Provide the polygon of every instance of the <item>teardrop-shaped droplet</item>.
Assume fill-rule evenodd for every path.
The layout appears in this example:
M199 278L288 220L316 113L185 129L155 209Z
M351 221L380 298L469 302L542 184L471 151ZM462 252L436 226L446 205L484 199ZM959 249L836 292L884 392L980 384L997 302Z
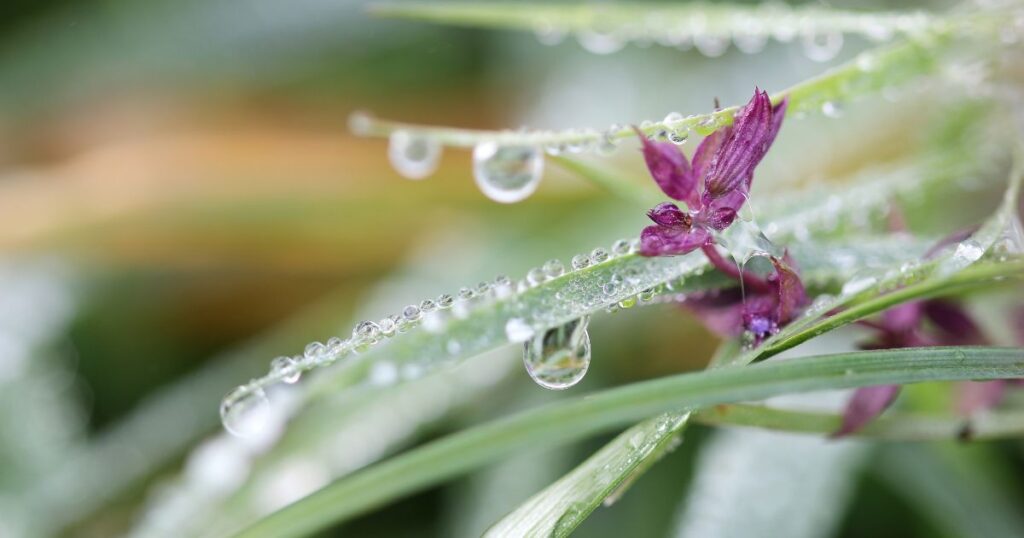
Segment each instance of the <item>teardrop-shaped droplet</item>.
M415 134L406 130L397 130L390 135L388 153L389 159L393 167L403 176L409 179L417 180L426 178L436 170L439 162L442 150L441 144L435 139L421 134Z
M553 390L560 390L569 388L581 381L589 368L591 357L591 347L587 326L590 318L586 316L555 328L550 329L524 343L524 364L529 375L539 386Z
M473 150L473 168L475 181L482 192L492 200L502 203L513 203L523 200L532 194L539 184L543 168L543 154L538 148L527 146L502 146L494 141L480 143Z
M225 397L220 408L220 413L223 425L228 432L238 437L249 438L259 437L265 430L271 426L272 414L269 401L262 388L253 388L239 387Z

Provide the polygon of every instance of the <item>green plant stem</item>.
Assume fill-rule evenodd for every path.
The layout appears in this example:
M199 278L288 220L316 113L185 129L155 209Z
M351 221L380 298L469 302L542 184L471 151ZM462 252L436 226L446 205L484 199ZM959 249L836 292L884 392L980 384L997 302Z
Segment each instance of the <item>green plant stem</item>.
M430 443L334 483L260 521L240 534L245 537L270 537L281 538L307 535L384 503L388 500L469 470L501 456L523 449L558 445L666 411L761 399L783 394L896 383L901 384L930 381L976 380L1024 377L1024 351L1016 348L923 348L839 354L672 376L630 385L564 401L467 430Z

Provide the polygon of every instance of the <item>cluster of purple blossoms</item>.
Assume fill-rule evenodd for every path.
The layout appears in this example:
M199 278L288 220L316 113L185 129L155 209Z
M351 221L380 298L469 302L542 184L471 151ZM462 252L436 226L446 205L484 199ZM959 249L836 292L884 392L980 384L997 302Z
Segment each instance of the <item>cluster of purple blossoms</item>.
M670 202L661 203L647 213L655 224L644 229L641 235L640 254L647 256L682 255L700 248L717 269L742 281L744 288L692 297L686 303L711 330L724 336L735 336L748 331L757 345L792 319L808 299L793 262L788 256L770 258L775 273L763 277L748 271L741 271L732 263L723 259L714 246L714 232L723 231L732 224L749 196L755 168L766 155L781 127L787 104L786 98L773 106L767 92L756 89L752 99L736 113L733 125L719 129L705 138L694 153L692 164L673 143L652 141L640 134L645 161L652 177L666 195L675 200L685 202L687 212Z

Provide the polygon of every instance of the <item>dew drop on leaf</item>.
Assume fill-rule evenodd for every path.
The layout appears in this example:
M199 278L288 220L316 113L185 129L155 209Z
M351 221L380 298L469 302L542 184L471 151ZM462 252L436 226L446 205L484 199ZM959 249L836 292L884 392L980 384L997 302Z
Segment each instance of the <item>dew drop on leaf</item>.
M290 357L282 356L272 360L270 364L270 370L272 375L279 376L284 383L292 384L298 382L301 376L301 372L296 361Z
M495 142L489 141L476 145L473 152L473 170L475 181L482 192L488 197L500 203L513 203L523 200L532 194L539 184L543 169L543 153L536 148L528 146L502 146Z
M270 403L262 388L255 388L239 387L223 400L220 409L221 420L226 430L233 435L245 438L252 438L261 436L267 428L271 427L272 413Z
M420 134L415 134L406 130L397 130L390 135L388 153L389 160L396 171L406 178L415 180L424 179L435 171L439 162L442 150L441 145L437 140Z
M535 336L524 343L524 364L529 375L539 386L553 390L560 390L570 388L582 380L588 370L591 358L591 345L587 328L590 318L585 316Z

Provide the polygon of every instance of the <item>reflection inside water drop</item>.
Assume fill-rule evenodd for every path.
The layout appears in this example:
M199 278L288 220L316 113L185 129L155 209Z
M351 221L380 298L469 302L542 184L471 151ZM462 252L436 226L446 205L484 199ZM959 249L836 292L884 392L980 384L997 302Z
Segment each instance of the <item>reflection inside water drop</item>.
M421 134L414 134L405 130L398 130L391 134L389 140L388 156L393 167L404 177L416 180L425 178L436 170L441 154L441 144L436 140Z
M553 390L560 390L569 388L581 381L588 370L591 358L591 346L588 331L589 315L555 328L550 329L524 343L524 364L529 375L539 386Z
M473 171L476 184L485 195L495 201L502 203L513 203L523 200L532 194L539 184L543 168L543 154L538 148L527 146L502 146L494 141L478 143L473 152Z

